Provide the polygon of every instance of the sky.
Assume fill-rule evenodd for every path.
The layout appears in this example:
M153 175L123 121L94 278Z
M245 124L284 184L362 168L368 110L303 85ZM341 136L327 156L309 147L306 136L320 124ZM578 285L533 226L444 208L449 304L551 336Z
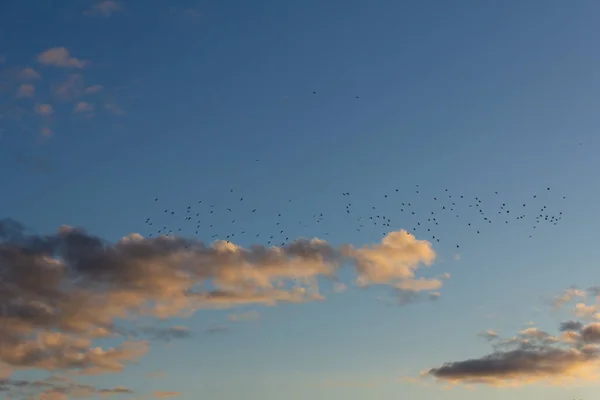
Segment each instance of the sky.
M142 399L386 399L531 399L592 399L600 394L600 280L597 275L598 258L600 142L600 54L597 49L599 3L592 1L469 1L292 1L6 0L0 3L0 334L0 392L5 398L51 400L87 398Z

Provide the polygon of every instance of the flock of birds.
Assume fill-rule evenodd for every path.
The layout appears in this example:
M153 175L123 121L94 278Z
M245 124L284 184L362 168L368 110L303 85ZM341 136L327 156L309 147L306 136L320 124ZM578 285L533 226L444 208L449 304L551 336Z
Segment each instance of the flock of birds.
M550 187L544 188L537 194L531 194L528 200L517 204L510 204L496 191L486 198L453 193L446 189L435 194L427 194L417 185L408 196L407 190L395 189L380 195L379 204L364 204L364 199L356 199L362 206L354 205L352 192L342 192L339 196L344 205L337 207L337 212L312 212L305 218L298 219L299 212L284 211L284 205L277 211L271 206L262 207L251 204L234 190L230 188L227 200L212 204L199 198L182 209L162 208L161 217L147 217L145 223L149 229L148 236L179 236L195 234L200 240L251 241L269 246L284 245L299 236L297 227L310 228L310 235L329 235L327 221L340 228L340 218L344 218L352 226L343 226L360 232L376 230L378 235L385 235L390 232L402 228L420 238L425 238L433 243L441 242L443 233L439 226L452 218L452 225L460 224L478 235L495 224L528 223L531 230L529 237L533 237L536 229L543 224L558 225L562 219L563 211L551 212L547 202L553 194ZM264 227L259 231L251 232L250 227ZM153 198L156 205L163 202L158 198ZM271 230L265 233L264 226L271 226ZM294 221L285 218L294 215ZM451 243L458 249L461 244ZM292 199L288 199L286 203L292 203ZM558 198L564 200L564 195Z

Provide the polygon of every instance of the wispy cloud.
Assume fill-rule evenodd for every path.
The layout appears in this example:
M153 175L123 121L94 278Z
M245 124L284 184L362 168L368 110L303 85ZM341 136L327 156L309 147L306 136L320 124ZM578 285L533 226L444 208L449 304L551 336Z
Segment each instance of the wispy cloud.
M164 370L157 370L155 371L150 372L146 375L148 378L155 379L161 379L166 377L167 376Z
M90 16L94 16L109 17L115 13L121 11L123 8L120 2L112 0L104 0L96 3L84 12L84 14Z
M35 86L30 84L23 84L19 86L15 97L20 98L32 97L35 93Z
M181 396L181 394L180 392L170 391L154 391L153 394L155 398L159 399L170 398L174 397Z
M49 104L41 104L39 103L35 105L34 110L36 114L43 116L49 116L53 114L54 112L54 108Z
M228 319L233 322L240 321L249 321L258 320L260 316L259 312L258 312L254 310L243 313L233 314L228 315Z
M20 78L23 80L34 80L41 79L41 77L39 73L32 68L30 67L26 67L20 71Z
M94 106L92 104L82 101L77 103L76 103L73 110L74 113L81 113L90 112L94 110Z
M102 85L100 85L96 84L98 85L93 85L86 88L85 87L84 93L87 94L96 94L100 92L104 89Z
M105 109L110 113L117 116L121 116L125 114L124 110L120 107L117 105L113 103L108 103L106 104L105 105Z
M70 101L74 100L80 96L83 92L84 88L83 75L76 73L74 74L70 74L67 79L57 84L53 85L53 93L56 98L61 101Z
M583 290L576 287L571 287L566 289L560 294L555 296L551 303L556 311L565 304L575 300L579 298L579 299L587 297L587 291Z
M175 326L168 328L160 328L152 327L142 328L140 331L144 334L149 335L151 339L155 340L170 341L177 339L183 339L190 338L193 336L191 331L187 327L181 326Z
M171 14L178 18L195 24L196 23L202 22L204 18L204 14L196 8L172 8L170 11Z
M230 328L226 326L211 326L213 327L206 328L204 331L205 334L221 334L226 333L230 331Z
M66 68L84 68L89 62L72 57L67 49L63 47L54 47L43 52L38 55L37 60L42 65Z
M106 397L114 395L131 394L134 392L126 387L100 388L90 385L77 383L69 378L54 375L45 379L39 380L6 379L0 382L0 392L4 391L4 394L8 396L12 395L16 398L34 398L42 400L62 400L70 398L86 398L98 396L102 397Z

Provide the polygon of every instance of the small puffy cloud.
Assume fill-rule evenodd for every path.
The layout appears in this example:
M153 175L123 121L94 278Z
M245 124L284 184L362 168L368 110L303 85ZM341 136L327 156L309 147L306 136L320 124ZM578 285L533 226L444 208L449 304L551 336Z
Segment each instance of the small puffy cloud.
M257 311L254 310L243 313L233 314L228 315L228 319L231 321L250 321L259 319L260 315Z
M600 377L600 350L593 345L600 342L600 322L582 327L581 334L573 331L565 332L558 338L536 328L528 328L520 332L516 337L500 340L494 335L494 352L483 357L446 363L439 367L430 369L423 374L451 384L482 384L494 386L517 386L534 383L563 384L594 380ZM568 322L568 328L579 328L578 323ZM563 323L560 328L566 327Z
M583 319L600 319L600 314L597 306L593 305L587 305L584 303L576 303L574 311L576 316Z
M90 112L94 110L94 106L91 104L83 101L76 104L75 105L73 111L75 113L79 113Z
M49 104L41 104L39 103L35 105L34 110L38 115L45 116L49 116L53 114L54 112L54 108Z
M27 67L20 71L19 75L22 80L36 80L41 79L41 77L39 73L32 68L31 67Z
M37 60L39 63L48 66L60 67L65 68L84 68L88 63L87 61L81 60L71 56L69 52L66 48L62 47L54 47L43 52L38 55Z
M104 0L98 2L90 7L88 10L84 11L84 14L90 16L97 16L108 17L117 12L122 10L123 6L119 2L112 0Z
M181 396L181 394L180 392L170 391L154 391L153 394L156 399L161 399L170 398L174 397Z
M33 97L33 96L35 92L35 86L34 86L30 84L23 84L19 86L19 87L16 94L16 97L20 98Z
M48 127L42 127L40 131L40 134L44 137L51 137L52 135L52 130Z
M380 244L358 248L348 247L342 250L346 256L354 259L358 275L357 282L362 285L377 284L396 282L397 287L404 290L414 288L418 291L420 287L428 285L436 286L436 282L414 281L415 271L421 264L430 265L436 257L429 242L416 240L414 236L405 231L400 232L393 232L385 236Z
M104 89L102 85L95 84L97 85L88 86L90 87L85 88L84 93L87 94L96 94L100 92Z
M488 330L488 331L481 333L478 335L488 340L495 340L499 338L499 337L498 333L493 330Z
M584 324L578 321L569 320L571 321L566 321L561 323L559 329L560 332L571 331L573 331L578 332L582 330L584 326Z

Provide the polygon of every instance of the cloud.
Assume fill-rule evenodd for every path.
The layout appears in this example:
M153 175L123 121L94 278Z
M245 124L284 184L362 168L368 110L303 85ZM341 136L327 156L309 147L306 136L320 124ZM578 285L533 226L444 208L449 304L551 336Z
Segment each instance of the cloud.
M102 85L95 84L97 85L88 86L90 87L85 88L84 93L87 94L96 94L100 92L104 89Z
M193 23L197 23L201 22L204 18L203 13L198 10L194 8L172 8L170 11L171 14L180 19Z
M113 103L109 103L105 104L105 109L109 112L114 115L120 116L125 114L125 113L120 107Z
M140 331L143 333L151 336L151 339L165 341L169 342L175 339L180 339L191 338L192 334L188 328L183 326L176 326L168 328L160 328L150 327L144 328Z
M0 362L11 370L34 369L66 372L74 375L116 373L139 360L148 351L149 341L139 339L139 335L148 335L152 339L168 340L187 337L191 334L186 328L177 326L165 329L156 327L144 328L132 336L124 325L137 317L151 320L190 316L199 310L251 305L272 306L281 303L301 303L324 300L318 286L321 279L338 280L337 273L342 268L348 268L359 277L367 277L370 284L386 285L393 289L408 279L408 287L426 292L430 286L414 285L415 273L421 265L429 265L435 256L428 242L419 240L405 231L391 232L381 243L370 246L356 247L349 245L334 247L320 239L298 239L282 247L265 247L257 244L246 248L221 240L208 244L195 240L176 237L145 238L138 234L130 234L115 243L93 236L82 229L62 226L54 233L42 235L28 232L22 224L10 219L0 221L0 304L4 304L3 326L0 337L5 349L0 354ZM214 325L206 333L222 333L229 328ZM98 340L111 338L111 347L99 346Z
M584 324L578 321L574 321L570 320L571 321L566 321L561 323L559 329L560 332L571 331L579 331L583 329Z
M585 298L587 295L586 291L575 287L567 288L562 294L558 295L553 299L552 303L555 309L559 309L561 306L578 298Z
M73 100L78 97L83 93L84 88L83 79L82 75L78 74L70 74L65 81L58 84L53 87L53 92L56 98L62 101L69 101Z
M18 89L16 96L19 98L33 97L33 96L35 92L35 86L34 86L30 84L21 84Z
M84 14L90 16L96 16L109 17L113 14L117 12L122 10L122 6L119 2L112 0L103 0L91 6L88 10L84 11Z
M161 379L166 377L166 375L165 371L161 370L158 370L150 372L146 375L148 378L155 379Z
M48 127L42 127L40 130L40 134L45 137L51 137L52 135L52 130Z
M38 55L37 60L39 63L48 66L68 68L84 68L88 63L87 61L81 60L71 56L66 48L62 47L54 47L43 52Z
M335 282L334 285L333 289L335 293L342 293L346 291L347 289L347 285L341 282Z
M203 14L199 11L195 9L191 8L187 8L187 9L182 10L182 13L185 18L193 22L200 22L203 18Z
M520 332L516 337L505 339L494 338L494 352L483 357L446 363L439 367L430 369L423 374L452 384L484 384L494 386L518 386L526 384L545 382L551 384L577 383L582 381L597 379L600 365L600 349L594 345L600 342L600 323L591 324L583 327L572 320L565 324L561 324L561 328L581 328L582 335L574 332L556 337L536 328L528 328Z
M207 334L218 334L225 333L229 332L230 328L226 326L214 326L206 329L205 329L204 333Z
M35 398L41 400L61 400L69 398L78 398L99 396L103 397L113 395L130 394L134 392L126 387L100 388L90 385L78 384L69 378L55 375L45 379L35 380L27 380L7 379L0 381L0 392L4 391L6 396L15 396L15 398Z
M19 75L22 80L36 80L41 79L41 78L40 74L30 67L27 67L20 71Z
M83 102L78 102L74 107L73 112L75 113L79 113L90 112L94 110L94 106L92 104L82 101Z
M495 340L499 338L499 337L498 333L492 330L488 330L488 331L481 333L478 335L488 340Z
M54 112L54 108L49 104L43 104L37 103L39 104L36 104L34 109L36 113L36 114L44 116L49 116L53 114Z
M158 399L169 398L178 396L182 396L180 392L170 391L154 391L153 393L154 397Z
M593 323L586 326L581 330L582 336L583 341L587 343L593 343L595 344L600 343L600 323Z
M251 321L259 319L260 315L257 311L253 310L252 311L244 312L246 313L232 314L228 315L228 319L231 321Z
M598 311L598 307L594 305L587 305L584 303L576 303L574 311L576 316L583 319L600 319L600 314Z

